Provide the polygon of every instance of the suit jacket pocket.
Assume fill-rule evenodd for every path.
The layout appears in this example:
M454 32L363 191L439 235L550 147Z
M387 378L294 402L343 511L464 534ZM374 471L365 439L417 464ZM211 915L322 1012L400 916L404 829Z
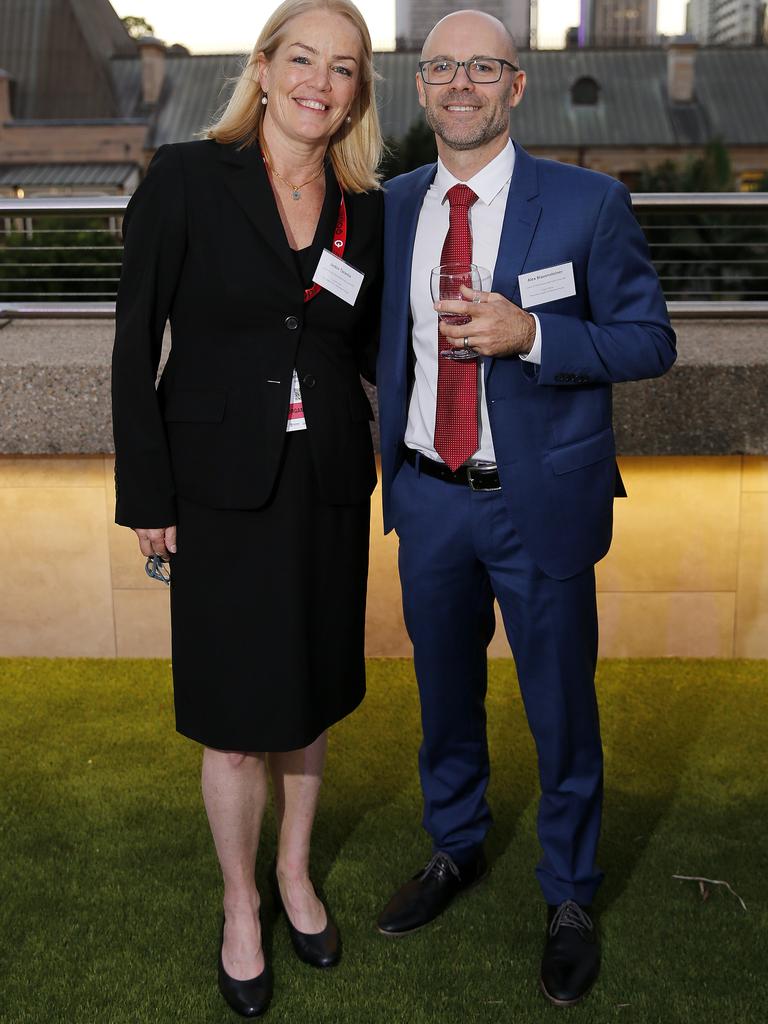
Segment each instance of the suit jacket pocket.
M226 402L226 392L222 391L202 390L175 390L165 395L164 412L164 419L169 422L221 422L224 417Z
M598 433L579 441L553 449L548 452L551 465L554 473L560 475L586 467L604 459L615 457L615 442L612 429L608 428Z

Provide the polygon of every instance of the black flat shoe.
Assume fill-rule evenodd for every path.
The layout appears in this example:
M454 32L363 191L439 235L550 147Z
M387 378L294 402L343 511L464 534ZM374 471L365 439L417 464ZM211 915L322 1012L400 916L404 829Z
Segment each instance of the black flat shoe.
M482 849L473 861L459 868L447 853L439 852L435 854L425 868L402 886L391 898L377 920L378 930L385 935L395 937L411 933L429 923L441 914L458 894L481 881L488 869Z
M261 974L254 978L245 980L235 979L228 975L224 968L222 955L224 931L224 920L222 920L221 940L218 967L218 986L222 995L230 1007L241 1016L248 1018L259 1017L267 1011L272 997L273 985L272 973L265 959L265 967Z
M559 1006L570 1006L579 1002L589 991L597 979L600 967L600 951L595 926L590 916L590 908L568 900L558 905L548 905L548 922L546 943L541 966L540 985L545 996L553 1004Z
M292 945L297 956L305 963L316 968L325 969L336 966L341 960L341 941L339 931L325 905L327 920L325 928L320 933L304 933L295 928L284 906L277 877L276 863L273 862L270 877L276 907L284 912Z

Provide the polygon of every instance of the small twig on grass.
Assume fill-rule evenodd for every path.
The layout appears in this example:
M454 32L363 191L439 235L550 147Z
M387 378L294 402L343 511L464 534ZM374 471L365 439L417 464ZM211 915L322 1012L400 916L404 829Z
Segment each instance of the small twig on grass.
M691 876L673 875L673 879L684 880L699 882L699 889L703 899L705 900L709 897L709 892L706 888L706 884L724 886L732 895L738 899L744 911L747 911L747 907L744 901L733 889L727 881L709 879L698 876Z

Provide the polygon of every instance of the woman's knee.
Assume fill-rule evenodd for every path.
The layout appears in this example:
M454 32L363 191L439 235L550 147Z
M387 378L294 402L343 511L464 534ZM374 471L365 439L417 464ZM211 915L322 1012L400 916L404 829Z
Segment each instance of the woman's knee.
M265 761L265 756L263 752L238 751L224 751L206 747L206 752L207 756L211 756L229 770L250 769L257 766L263 766Z

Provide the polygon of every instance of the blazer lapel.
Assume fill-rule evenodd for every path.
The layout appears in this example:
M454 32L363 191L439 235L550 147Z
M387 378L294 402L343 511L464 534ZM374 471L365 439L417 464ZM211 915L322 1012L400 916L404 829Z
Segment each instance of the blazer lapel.
M267 247L274 252L299 288L301 284L298 266L289 246L258 144L239 151L234 143L221 145L220 158L225 185L243 210Z
M406 299L406 306L410 306L410 284L412 271L413 251L420 213L424 197L434 179L437 169L437 163L419 169L407 198L401 205L399 210L398 233L399 248L404 258L398 262L398 285L400 292Z
M536 198L539 194L538 175L535 161L520 146L515 145L516 153L514 170L509 189L492 289L504 295L512 301L519 301L518 276L521 272L530 247L541 212L541 205Z
M511 301L519 304L520 298L518 277L522 270L541 214L541 204L538 200L539 193L538 174L536 162L522 147L515 143L515 165L508 195L499 248L492 285L492 290L505 296ZM493 358L485 358L484 365L486 382L494 364Z
M410 286L413 257L413 250L419 217L424 197L436 174L437 164L432 164L419 169L413 175L412 186L404 197L395 199L385 197L385 201L395 205L391 223L393 227L393 244L389 250L385 273L385 291L397 316L393 317L391 337L387 337L388 350L391 354L390 362L395 378L393 393L399 394L405 407L408 354L410 343L409 321L410 301Z

